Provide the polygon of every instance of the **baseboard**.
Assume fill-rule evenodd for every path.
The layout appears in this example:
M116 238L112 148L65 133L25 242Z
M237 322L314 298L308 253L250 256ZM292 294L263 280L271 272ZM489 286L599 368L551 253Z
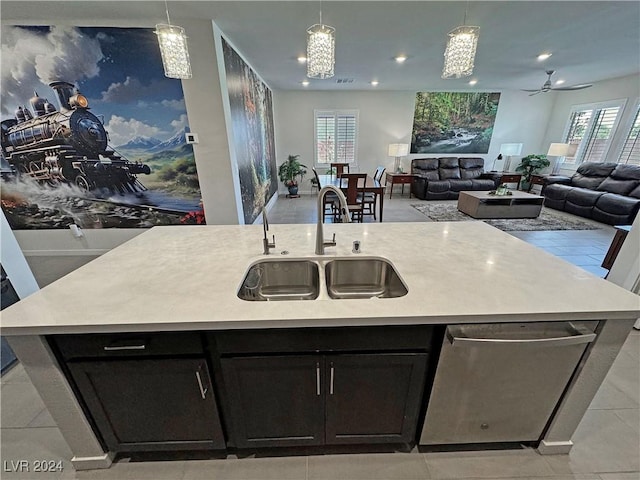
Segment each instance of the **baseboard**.
M75 456L70 460L75 470L79 471L84 470L102 469L106 469L110 467L113 461L114 455L112 452L108 452L101 456L91 457L79 457Z
M537 450L539 454L544 455L552 455L565 454L569 453L573 446L573 442L571 440L565 441L553 442L549 442L542 440L539 445Z

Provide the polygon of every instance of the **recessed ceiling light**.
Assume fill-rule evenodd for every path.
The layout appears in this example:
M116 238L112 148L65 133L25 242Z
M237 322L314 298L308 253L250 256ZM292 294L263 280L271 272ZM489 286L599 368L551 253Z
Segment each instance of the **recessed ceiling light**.
M406 61L407 60L407 56L403 55L399 55L395 57L395 61L398 63L402 63Z
M306 63L307 59L307 58L303 56L299 56L297 59L299 63Z
M476 85L478 81L475 79L473 79L468 82L470 86L471 85Z
M552 56L552 53L543 53L539 55L538 54L537 60L539 61L543 61L547 59L551 56Z
M373 86L376 86L380 83L376 80L374 80L369 83Z
M308 86L310 82L307 80L303 80L301 83L302 85L306 87L307 86Z
M555 83L556 85L560 85L565 83L565 80L561 79L558 79Z

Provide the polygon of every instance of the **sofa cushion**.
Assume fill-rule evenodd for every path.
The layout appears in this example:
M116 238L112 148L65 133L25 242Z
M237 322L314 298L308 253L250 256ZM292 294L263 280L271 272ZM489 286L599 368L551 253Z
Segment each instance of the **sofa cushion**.
M612 225L631 225L640 208L640 199L620 195L611 193L605 193L597 201L592 214L592 218L598 221Z
M576 205L585 206L594 206L599 198L604 194L604 192L585 189L575 188L569 192L566 197L566 201Z
M484 170L484 160L481 158L459 158L460 171L461 179L471 179L480 177Z
M603 180L601 184L597 188L597 190L622 195L627 195L637 187L640 182L638 180L628 179L622 180L611 177L608 177Z
M579 166L576 172L571 179L571 184L574 186L594 190L611 174L617 164L611 163L604 163L586 162Z
M429 181L427 187L427 192L431 192L435 193L446 192L450 190L450 184L449 180L440 180L436 181Z
M640 185L638 185L635 189L630 192L628 196L640 199Z
M472 179L449 179L450 187L451 191L458 192L465 190L472 190Z
M635 180L640 182L640 165L622 164L617 164L610 176L617 180Z
M439 175L441 180L456 179L461 179L459 164L459 159L456 157L445 157L443 158L439 158Z
M419 173L422 171L435 171L438 169L439 163L437 158L424 158L420 159L416 159L412 160L412 173Z
M470 190L483 191L489 191L495 189L496 185L494 181L490 179L481 179L475 178L471 180L472 185Z
M564 201L569 193L574 189L574 187L562 184L551 184L546 187L544 192L544 196L553 200L560 200Z

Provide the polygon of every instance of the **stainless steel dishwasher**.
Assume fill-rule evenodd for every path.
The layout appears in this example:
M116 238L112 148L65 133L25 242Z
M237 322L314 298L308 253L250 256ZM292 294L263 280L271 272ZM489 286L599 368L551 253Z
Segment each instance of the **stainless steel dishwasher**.
M538 322L464 325L451 325L447 327L420 440L421 445L538 441L549 419L588 344L595 339L594 327L598 322L584 322L580 324L568 322Z

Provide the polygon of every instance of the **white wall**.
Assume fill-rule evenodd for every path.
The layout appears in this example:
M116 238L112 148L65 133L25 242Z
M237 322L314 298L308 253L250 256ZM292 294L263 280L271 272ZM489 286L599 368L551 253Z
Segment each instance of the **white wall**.
M338 92L314 91L276 91L274 95L276 142L276 152L279 164L283 162L289 154L299 154L303 163L310 168L314 163L313 109L326 109L359 110L358 144L357 149L358 166L360 171L373 172L379 164L390 170L395 160L387 155L388 143L410 143L416 91L360 91ZM485 168L490 170L502 143L523 143L523 155L540 152L547 127L547 120L553 108L553 96L529 97L527 93L518 91L503 91L501 96L489 152L481 157L485 158ZM443 155L423 154L412 154L403 159L403 168L409 171L411 158L420 158ZM301 190L309 190L310 174L306 178ZM515 156L511 166L518 165ZM280 185L281 193L286 190Z

